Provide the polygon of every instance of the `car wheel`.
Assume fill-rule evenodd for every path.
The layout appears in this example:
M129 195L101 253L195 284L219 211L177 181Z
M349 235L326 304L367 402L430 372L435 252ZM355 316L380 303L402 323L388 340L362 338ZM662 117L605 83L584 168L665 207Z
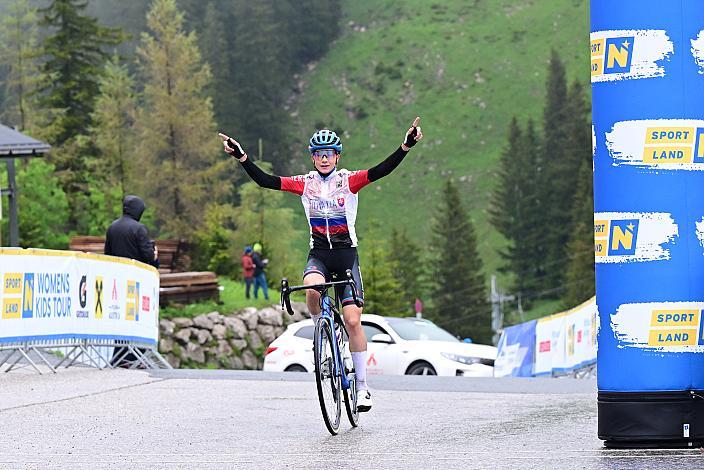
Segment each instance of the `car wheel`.
M285 369L285 372L307 372L307 370L302 366L298 364L294 364L289 366Z
M406 375L437 375L437 373L433 366L427 362L423 361L419 361L412 364L406 371Z

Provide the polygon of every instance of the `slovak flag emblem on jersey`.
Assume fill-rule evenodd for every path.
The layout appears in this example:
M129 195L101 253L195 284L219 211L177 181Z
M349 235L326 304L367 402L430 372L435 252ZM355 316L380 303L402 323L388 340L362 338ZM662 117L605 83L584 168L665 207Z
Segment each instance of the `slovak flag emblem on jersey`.
M346 200L342 197L338 198L337 197L337 202L340 207L344 207L345 201Z

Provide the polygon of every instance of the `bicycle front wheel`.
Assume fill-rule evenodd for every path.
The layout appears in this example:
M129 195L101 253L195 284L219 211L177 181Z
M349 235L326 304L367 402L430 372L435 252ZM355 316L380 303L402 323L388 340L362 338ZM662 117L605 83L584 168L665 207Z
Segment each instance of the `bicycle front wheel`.
M329 432L334 435L338 433L340 424L342 393L340 375L336 374L333 351L334 345L332 332L328 321L324 319L319 319L316 324L314 338L314 357L317 391L323 417L326 426Z

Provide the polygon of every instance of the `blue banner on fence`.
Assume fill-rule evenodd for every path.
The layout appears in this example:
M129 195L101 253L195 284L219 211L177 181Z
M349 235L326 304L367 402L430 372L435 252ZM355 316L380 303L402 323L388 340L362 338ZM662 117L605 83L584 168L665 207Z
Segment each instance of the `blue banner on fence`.
M529 377L533 375L533 371L535 348L536 327L537 321L533 320L528 322L508 327L504 329L498 345L498 354L495 363L494 375L497 377L509 376L520 377Z

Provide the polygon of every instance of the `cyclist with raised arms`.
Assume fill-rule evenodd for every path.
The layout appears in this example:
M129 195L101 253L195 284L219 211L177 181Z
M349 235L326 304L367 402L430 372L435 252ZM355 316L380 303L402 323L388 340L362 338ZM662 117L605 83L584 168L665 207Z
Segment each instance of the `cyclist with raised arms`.
M304 270L304 285L313 285L331 281L332 273L343 279L347 270L351 269L358 291L358 299L363 303L364 296L361 274L359 267L355 226L359 191L365 186L391 173L401 162L409 151L423 136L419 124L421 119L417 116L406 133L401 146L379 164L367 170L353 171L338 168L342 150L342 143L335 132L325 129L315 131L309 142L309 149L315 170L303 175L285 177L268 174L255 165L237 141L220 132L225 152L237 159L250 177L261 187L295 193L301 197L310 228L310 250L307 264ZM344 321L348 331L350 348L357 384L357 401L358 411L369 411L373 404L366 380L367 340L360 321L362 309L354 303L350 285L338 294L342 300ZM319 292L309 289L306 293L306 302L313 320L317 321L321 314Z

